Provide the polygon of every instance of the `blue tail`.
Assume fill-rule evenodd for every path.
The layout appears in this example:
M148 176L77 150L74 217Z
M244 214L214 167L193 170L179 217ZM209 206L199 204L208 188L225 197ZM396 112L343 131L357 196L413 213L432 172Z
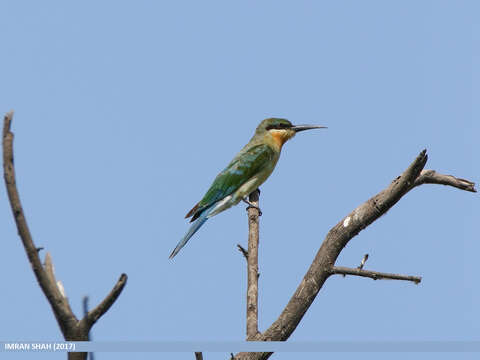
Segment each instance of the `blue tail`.
M207 220L210 213L212 209L212 206L204 211L203 212L198 219L193 222L189 230L188 231L172 252L169 257L170 259L174 257L185 245L189 240L198 230Z

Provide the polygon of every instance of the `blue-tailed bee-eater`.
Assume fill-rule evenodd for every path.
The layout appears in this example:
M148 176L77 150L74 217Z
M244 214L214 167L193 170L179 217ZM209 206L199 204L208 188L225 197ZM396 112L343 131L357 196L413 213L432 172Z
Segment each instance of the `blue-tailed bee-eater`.
M242 200L246 200L249 194L256 190L272 173L279 158L283 144L298 132L306 130L326 127L314 125L293 125L289 120L278 118L269 118L262 121L258 126L252 138L234 158L223 171L219 173L202 199L187 213L186 218L190 218L193 223L185 235L170 254L172 259L188 241L209 218L237 204Z

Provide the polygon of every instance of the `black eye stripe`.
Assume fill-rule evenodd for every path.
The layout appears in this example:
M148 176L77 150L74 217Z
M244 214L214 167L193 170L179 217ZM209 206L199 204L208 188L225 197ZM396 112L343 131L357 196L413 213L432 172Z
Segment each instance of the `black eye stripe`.
M284 129L292 127L290 126L292 125L281 123L280 124L276 124L267 126L266 128L267 130L274 129Z

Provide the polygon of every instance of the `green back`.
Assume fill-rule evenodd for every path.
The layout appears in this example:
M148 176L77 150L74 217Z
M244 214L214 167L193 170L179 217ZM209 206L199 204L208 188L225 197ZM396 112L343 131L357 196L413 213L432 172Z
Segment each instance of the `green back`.
M204 210L216 202L230 195L240 188L245 183L257 174L267 167L273 165L273 161L275 157L275 153L271 147L265 144L259 144L247 149L243 149L222 172L218 174L213 183L198 205L198 209L195 213L199 214Z

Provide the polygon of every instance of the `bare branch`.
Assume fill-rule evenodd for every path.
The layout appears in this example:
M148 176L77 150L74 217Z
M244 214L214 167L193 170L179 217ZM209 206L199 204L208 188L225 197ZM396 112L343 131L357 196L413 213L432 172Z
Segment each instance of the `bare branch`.
M433 170L423 170L420 175L415 181L414 186L418 186L422 184L438 184L450 186L463 190L471 192L476 192L475 183L465 179L457 178L451 175L446 175L440 174Z
M3 136L3 161L4 177L10 204L19 234L36 278L52 309L59 325L66 339L69 340L69 327L77 322L77 320L70 307L66 298L61 295L56 282L52 277L48 275L41 263L38 253L37 248L34 243L24 214L16 184L13 151L13 141L14 135L10 130L13 117L13 110L5 115L4 119Z
M43 247L36 247L33 241L20 200L19 194L16 185L13 151L13 142L14 134L10 131L13 115L13 111L6 114L4 118L3 137L2 145L3 151L3 161L4 177L10 204L19 235L37 280L51 307L65 339L77 341L87 341L90 328L110 307L119 296L127 280L127 276L123 274L111 292L93 311L89 313L80 321L74 316L69 304L62 283L56 280L54 272L54 268L50 253L47 252L44 267L40 261L39 252ZM72 360L77 359L86 359L87 353L73 352L68 354L68 358Z
M258 256L259 234L259 218L260 214L259 205L259 191L257 189L249 195L249 201L254 206L249 206L247 210L248 214L249 235L248 242L247 270L248 272L247 299L247 340L252 340L258 333Z
M88 313L86 317L83 318L81 322L86 322L88 329L90 329L93 324L104 314L105 314L117 299L121 293L126 283L127 279L127 275L122 273L119 279L111 291L101 303L95 308Z
M331 270L331 274L352 275L371 278L374 280L385 279L400 280L411 281L416 284L420 283L422 278L418 276L412 276L380 272L365 270L358 268L353 268L334 266Z
M383 215L393 206L409 191L416 186L425 183L436 183L453 186L463 190L475 191L474 184L470 181L429 172L422 172L428 158L424 149L406 170L385 189L358 207L333 227L328 233L316 255L310 267L290 300L278 318L265 332L257 334L254 340L259 341L285 341L294 331L319 292L328 277L332 275L332 270L339 255L348 242L362 230ZM238 353L234 359L267 359L273 353ZM352 269L353 272L359 269Z
M344 277L347 275L352 275L371 278L374 280L385 279L400 280L411 281L416 284L420 283L422 278L417 276L412 276L397 274L377 272L375 271L362 270L365 264L369 257L369 254L365 254L359 266L355 269L346 267L333 266L331 270L331 274L339 274Z

